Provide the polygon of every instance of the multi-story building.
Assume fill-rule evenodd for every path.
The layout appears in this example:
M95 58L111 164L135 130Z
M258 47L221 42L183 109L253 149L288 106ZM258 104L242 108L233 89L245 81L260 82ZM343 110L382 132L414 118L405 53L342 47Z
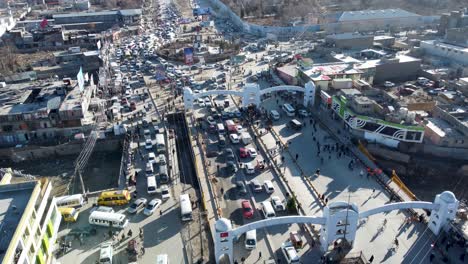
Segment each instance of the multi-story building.
M61 220L61 216L55 203L51 196L52 184L46 179L35 181L13 183L9 183L9 175L2 175L0 187L0 259L2 264L25 263L23 264L35 263L46 264L55 262L53 253Z
M69 80L63 80L65 81L10 84L3 84L3 88L0 88L0 145L5 146L13 146L17 144L54 142L70 138L79 133L86 133L90 128L93 121L93 114L88 109L91 99L94 95L97 87L91 82L85 87L82 93L76 83Z

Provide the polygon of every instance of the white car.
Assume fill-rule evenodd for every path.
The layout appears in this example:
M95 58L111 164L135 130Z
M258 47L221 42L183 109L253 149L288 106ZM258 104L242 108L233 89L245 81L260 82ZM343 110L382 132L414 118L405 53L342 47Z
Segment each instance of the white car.
M148 162L152 164L155 164L156 162L156 157L154 152L150 152L149 154L148 152Z
M281 200L278 196L271 196L271 202L275 211L283 211L285 210L285 206Z
M384 84L384 85L386 88L390 88L395 86L395 83L389 81L385 81Z
M248 153L250 157L255 158L253 157L257 157L257 153L255 149L250 147L251 148L247 148Z
M152 215L157 208L162 204L162 201L159 199L154 199L150 201L145 208L143 213L148 216Z
M161 188L161 196L163 200L167 200L171 198L170 190L169 189L167 185L161 185L160 190Z
M264 183L265 191L268 193L273 193L275 190L275 188L273 184L270 180L265 180Z
M239 136L236 134L230 134L229 137L233 145L234 144L238 144L240 140Z
M152 143L151 139L147 139L145 142L145 149L150 150L151 150L153 146Z
M244 166L246 174L253 174L255 173L255 169L252 163L250 162L246 162L248 163L244 163Z

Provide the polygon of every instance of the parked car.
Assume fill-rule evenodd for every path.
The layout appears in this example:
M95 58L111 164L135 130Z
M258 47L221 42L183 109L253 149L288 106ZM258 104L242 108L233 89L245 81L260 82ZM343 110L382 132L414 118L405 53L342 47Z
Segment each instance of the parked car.
M137 213L139 210L144 208L147 202L147 199L143 198L140 198L136 200L128 207L127 212L133 214Z
M241 158L245 158L249 156L249 154L246 148L240 148L239 151L239 155Z
M227 167L226 167L229 173L233 173L237 172L238 168L237 170L237 166L235 162L233 161L228 161L227 163Z
M232 144L238 144L240 139L239 140L239 136L236 134L230 134L229 137L231 141Z
M265 191L268 193L273 193L275 190L275 188L273 184L270 180L265 180L264 183Z
M143 213L148 216L153 214L156 209L162 204L162 201L159 199L153 199L147 204L146 208L145 208Z
M275 211L283 211L285 210L285 206L284 204L278 196L271 196L271 202Z
M241 203L243 213L243 217L247 219L251 218L253 217L253 213L254 211L251 205L250 201L246 200L243 200Z
M208 116L206 119L207 123L210 125L211 125L215 126L217 123L212 116Z
M253 178L250 182L251 185L254 192L262 192L262 187L258 180L254 179Z
M244 164L244 166L246 174L254 174L255 172L255 168L251 162L248 162Z
M257 156L257 153L255 149L251 147L249 148L247 148L248 153L249 157L252 157L253 158Z
M231 148L227 148L224 150L225 154L226 160L235 160L235 157L232 149Z
M236 184L236 188L239 195L245 195L247 194L247 190L245 185L244 182L240 181L237 181Z

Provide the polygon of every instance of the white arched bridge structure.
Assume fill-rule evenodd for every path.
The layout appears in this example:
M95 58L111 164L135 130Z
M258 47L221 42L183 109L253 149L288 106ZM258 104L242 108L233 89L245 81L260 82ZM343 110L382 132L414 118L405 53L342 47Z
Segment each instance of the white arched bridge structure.
M301 224L310 224L321 225L320 234L320 238L321 250L324 252L328 251L330 245L335 241L339 239L345 239L352 247L354 244L359 220L377 214L395 210L414 209L425 209L431 211L428 227L436 236L451 220L454 219L459 206L459 202L451 191L446 191L436 196L434 202L427 202L417 201L394 203L388 204L365 211L361 213L355 204L344 202L335 202L331 203L324 208L323 216L291 216L279 217L253 222L233 229L230 220L223 218L216 221L215 226L215 251L216 263L218 263L223 256L227 256L230 263L233 263L233 243L235 238L251 230L277 225L292 224L296 223Z
M183 95L185 109L188 110L193 109L194 103L197 99L203 97L211 95L232 95L242 97L242 106L246 106L251 105L259 106L261 102L261 95L266 94L271 92L282 91L293 91L305 93L304 94L303 106L307 106L314 103L315 94L316 90L315 86L313 82L309 82L304 87L287 85L277 86L264 89L260 89L259 84L249 83L244 86L242 90L212 90L199 93L194 93L191 88L185 86Z

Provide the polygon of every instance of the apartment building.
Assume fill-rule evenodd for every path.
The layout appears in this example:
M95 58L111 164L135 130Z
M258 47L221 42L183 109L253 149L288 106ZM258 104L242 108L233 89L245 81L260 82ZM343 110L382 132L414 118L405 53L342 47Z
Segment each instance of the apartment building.
M50 200L50 195L52 188L52 184L46 178L41 180L15 183L9 183L8 179L10 175L3 175L0 187L0 231L2 235L0 237L0 259L3 264L21 263L25 264L34 263L46 264L55 262L53 253L61 220L61 216L55 204L54 199Z

